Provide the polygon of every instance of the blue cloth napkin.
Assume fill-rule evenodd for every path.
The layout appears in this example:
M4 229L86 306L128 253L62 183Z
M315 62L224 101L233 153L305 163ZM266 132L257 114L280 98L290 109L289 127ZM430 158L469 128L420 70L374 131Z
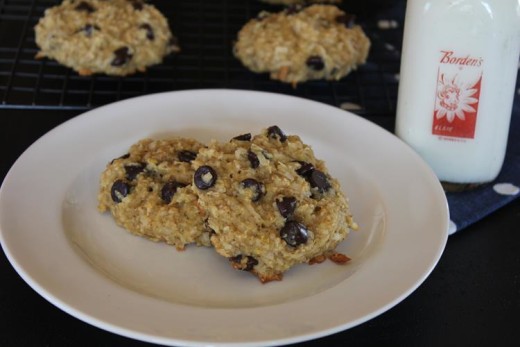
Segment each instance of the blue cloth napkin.
M446 193L450 212L450 228L449 233L452 234L478 221L520 196L520 89L517 87L511 122L507 151L503 167L498 177L492 182L474 190L456 193Z

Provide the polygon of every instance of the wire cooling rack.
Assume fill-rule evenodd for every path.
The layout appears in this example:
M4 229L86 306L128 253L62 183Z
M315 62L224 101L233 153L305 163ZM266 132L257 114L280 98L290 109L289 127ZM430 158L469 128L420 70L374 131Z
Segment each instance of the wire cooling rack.
M342 5L343 9L357 15L357 23L361 25L372 41L371 51L367 63L340 81L313 81L299 84L295 89L290 85L270 80L267 74L256 74L249 71L232 55L232 46L237 33L244 24L263 10L274 12L283 9L255 0L188 0L184 1L168 0L150 1L169 19L172 30L179 39L182 50L180 54L168 56L162 64L149 68L147 72L125 77L114 77L99 75L84 77L50 59L38 60L34 58L38 50L34 40L34 27L47 8L58 4L61 0L0 0L0 108L49 109L72 109L85 110L123 99L157 92L203 88L228 88L267 91L304 97L336 106L367 116L391 116L395 114L402 33L402 18L404 11L404 1L372 0L363 1L364 5Z

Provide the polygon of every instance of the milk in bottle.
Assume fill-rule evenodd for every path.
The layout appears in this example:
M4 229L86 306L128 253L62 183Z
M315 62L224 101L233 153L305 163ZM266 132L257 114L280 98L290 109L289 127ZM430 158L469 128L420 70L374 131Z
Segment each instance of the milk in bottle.
M396 124L396 134L415 149L430 164L440 181L468 185L492 181L498 175L504 160L513 101L520 49L520 0L408 0L405 21Z

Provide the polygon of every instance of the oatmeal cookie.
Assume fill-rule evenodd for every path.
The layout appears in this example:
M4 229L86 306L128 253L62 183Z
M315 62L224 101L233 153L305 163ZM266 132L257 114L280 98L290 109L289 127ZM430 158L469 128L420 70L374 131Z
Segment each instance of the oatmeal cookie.
M263 282L281 280L284 272L299 263L316 263L318 259L336 254L334 249L356 225L352 219L347 201L340 189L338 181L330 176L323 162L315 158L310 147L302 143L298 136L286 136L278 127L274 126L267 129L260 135L253 137L249 134L239 136L226 143L212 142L206 148L202 148L192 164L195 171L193 178L192 190L199 196L199 203L208 215L207 224L211 231L211 243L219 254L229 259L233 268L252 272Z
M193 172L190 162L196 157L199 150L203 145L192 139L175 138L164 140L144 139L133 145L130 149L128 154L114 160L108 164L100 179L100 190L98 196L98 208L100 212L110 211L118 225L123 227L132 233L157 241L163 241L174 246L181 251L187 244L194 243L199 245L210 246L209 234L205 225L205 213L199 209L196 195L190 187Z
M180 50L176 38L172 35L167 20L155 7L140 0L65 0L61 4L48 9L35 27L35 37L36 43L40 50L35 57L54 59L60 63L75 70L81 75L90 75L96 73L102 73L122 76L145 71L148 66L161 63L164 57L169 54Z
M343 77L366 61L370 46L370 41L359 25L354 25L354 16L345 13L335 6L331 5L314 5L307 7L290 7L278 13L261 12L258 17L249 21L238 33L238 38L234 46L234 55L249 69L254 72L260 73L269 72L272 79L293 84L315 79L338 80Z

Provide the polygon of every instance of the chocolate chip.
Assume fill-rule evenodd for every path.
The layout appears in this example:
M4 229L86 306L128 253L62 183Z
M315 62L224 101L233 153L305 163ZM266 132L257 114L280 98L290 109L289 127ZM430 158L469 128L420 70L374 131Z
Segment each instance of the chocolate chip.
M298 161L300 167L296 171L300 176L304 177L313 188L318 188L318 191L322 193L328 191L331 187L327 177L322 171L318 170L311 164L307 162L302 161Z
M321 171L317 170L313 170L309 176L308 177L308 181L311 186L311 187L316 188L322 193L328 191L331 187L331 186L326 175Z
M342 15L338 15L335 19L337 23L345 25L348 28L353 28L355 24L356 16L351 14L340 14Z
M315 170L314 166L310 163L302 161L298 161L299 165L300 163L300 168L297 169L296 172L299 175L305 178L306 178Z
M139 11L143 9L143 5L144 6L142 2L137 0L130 0L131 4L132 5L134 9Z
M87 37L91 37L91 36L95 29L96 30L100 30L99 26L90 24L86 24L84 27L77 31L81 32L85 32L84 33Z
M303 225L295 221L287 221L283 228L280 231L280 237L290 246L295 247L302 244L306 243L308 239L308 232L307 228Z
M248 159L252 168L255 169L259 167L260 163L260 162L257 155L253 152L250 149L247 154Z
M256 202L262 198L265 194L265 186L261 183L254 179L250 178L246 179L241 182L242 187L246 189L250 189L253 191L253 195L251 199L254 202Z
M83 11L89 13L93 13L95 10L95 8L91 5L88 3L84 1L81 1L75 8L75 10L80 12Z
M131 55L128 47L122 47L114 51L115 56L111 63L112 66L117 67L121 66L127 63L132 57L132 53Z
M251 256L247 256L246 269L245 267L244 271L252 271L255 265L256 266L258 264L258 260Z
M189 163L195 159L197 155L197 153L192 151L187 150L183 150L178 153L178 157L179 161L183 162L187 162Z
M126 178L131 181L135 179L137 175L143 171L146 167L146 163L133 163L131 164L125 165L124 167L126 174Z
M252 137L251 133L245 133L247 134L242 134L232 138L235 140L242 141L250 141Z
M267 131L269 137L274 139L278 139L281 142L285 142L287 139L287 137L279 127L275 125L268 128Z
M276 200L276 204L280 213L282 217L287 218L292 217L297 205L297 201L295 197L284 197L280 200Z
M236 255L238 256L230 257L229 260L233 263L233 267L236 269L244 271L252 271L254 267L258 264L258 260L251 256ZM245 265L244 262L244 257L245 259Z
M308 58L306 62L306 65L310 68L317 71L323 70L325 66L325 64L323 60L320 56L312 56Z
M128 195L130 191L130 186L122 180L117 180L112 184L111 191L111 197L114 202L119 203L123 200L122 199Z
M139 25L140 30L141 29L146 30L146 37L151 41L152 41L156 38L155 37L153 29L150 24L146 23Z
M161 198L165 203L169 204L171 201L174 195L178 189L186 186L188 185L179 182L173 181L172 181L165 183L161 190Z
M194 176L194 182L197 187L202 190L208 189L214 185L217 179L217 175L215 171L212 167L208 166L201 166L195 171Z

